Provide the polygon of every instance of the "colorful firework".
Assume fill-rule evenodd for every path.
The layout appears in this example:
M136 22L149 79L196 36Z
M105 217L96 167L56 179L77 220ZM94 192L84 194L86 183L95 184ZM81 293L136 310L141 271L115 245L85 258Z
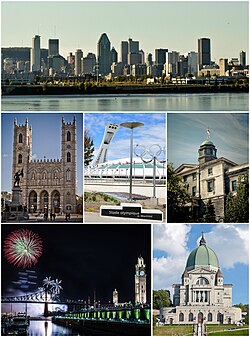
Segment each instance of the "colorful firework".
M19 267L25 268L30 267L38 262L38 258L42 255L42 241L38 235L30 230L24 229L18 229L18 230L11 232L5 240L4 243L4 250L5 256L8 262L15 265Z

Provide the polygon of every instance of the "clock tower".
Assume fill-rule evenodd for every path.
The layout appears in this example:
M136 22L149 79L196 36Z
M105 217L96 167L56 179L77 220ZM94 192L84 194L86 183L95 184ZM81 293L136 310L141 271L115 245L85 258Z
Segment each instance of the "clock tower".
M135 272L136 270L135 277L135 304L141 303L142 304L146 303L146 271L145 273L146 266L144 262L144 259L140 256L138 259L137 263L135 266Z

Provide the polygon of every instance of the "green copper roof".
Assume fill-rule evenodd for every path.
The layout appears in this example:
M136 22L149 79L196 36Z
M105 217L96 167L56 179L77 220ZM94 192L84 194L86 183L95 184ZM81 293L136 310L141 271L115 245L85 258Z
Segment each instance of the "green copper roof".
M206 246L206 242L202 235L202 238L200 242L200 246L192 251L189 256L187 261L186 268L191 269L191 268L195 268L197 266L210 266L214 267L219 268L219 262L217 257L214 251L210 248Z
M213 145L214 146L213 142L208 139L207 139L204 141L203 142L201 145L201 146L206 145Z

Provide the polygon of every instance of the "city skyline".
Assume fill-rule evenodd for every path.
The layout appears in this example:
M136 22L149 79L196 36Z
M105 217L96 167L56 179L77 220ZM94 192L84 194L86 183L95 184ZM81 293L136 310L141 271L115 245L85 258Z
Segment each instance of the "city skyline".
M2 173L1 184L2 191L6 191L11 192L12 188L12 180L13 140L14 120L16 117L18 125L25 124L26 117L28 119L28 123L32 128L33 139L32 141L33 145L32 149L33 153L32 159L37 160L52 159L52 160L61 158L61 124L62 116L64 116L65 122L72 122L75 115L76 116L77 134L77 194L82 195L83 191L83 174L82 170L83 164L83 117L81 113L41 113L20 113L2 113L1 119L2 125L1 143L2 147L1 161L2 161L1 167Z
M170 51L175 50L183 54L189 51L198 51L198 39L204 37L211 39L211 60L218 62L220 58L229 58L238 57L241 50L248 52L248 3L242 1L238 2L234 1L210 2L206 1L192 2L175 2L171 1L153 2L142 2L138 1L128 2L61 2L29 2L29 6L24 6L24 2L12 2L2 2L2 47L31 47L32 38L37 34L41 36L41 48L48 48L48 40L57 37L60 41L60 54L66 58L70 51L74 53L76 49L82 49L84 58L90 52L97 54L97 43L101 35L105 32L118 53L120 60L120 47L121 41L127 41L129 37L140 42L140 49L153 54L156 48L166 48ZM64 25L71 18L69 14L73 9L74 15L74 22L81 22L82 29L73 25ZM129 13L130 17L129 23L120 21L120 13ZM6 22L13 22L13 13L19 13L14 19L16 25L9 26ZM54 22L54 15L55 11L60 18L55 24L47 22ZM20 33L16 28L19 24L23 25ZM82 13L88 13L83 20L80 20ZM159 27L161 32L165 32L166 35L159 34ZM178 26L176 26L176 16L178 16ZM171 13L167 18L165 21L166 13ZM87 30L89 34L81 34ZM137 19L140 12L140 20ZM174 34L171 33L174 26ZM57 11L60 5L60 12ZM205 13L206 20L203 19Z
M201 236L203 231L207 246L213 250L218 258L220 267L226 284L233 284L233 304L248 303L249 281L249 263L248 259L249 253L249 224L244 224L231 225L223 224L218 225L202 224L195 225L181 224L156 224L153 230L153 273L154 277L153 286L153 290L163 289L167 289L171 291L171 301L172 299L172 284L176 284L180 283L182 274L183 274L188 257L191 251L198 247Z

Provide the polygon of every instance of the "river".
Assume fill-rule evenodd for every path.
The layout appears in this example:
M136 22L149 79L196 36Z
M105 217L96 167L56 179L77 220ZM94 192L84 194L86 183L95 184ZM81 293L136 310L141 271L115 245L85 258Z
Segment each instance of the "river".
M183 94L166 94L116 95L95 95L43 96L6 96L2 97L2 111L248 111L249 107L249 97L248 93L201 93Z
M80 335L76 332L73 332L72 329L68 328L62 327L53 323L49 320L45 321L46 320L32 320L31 319L30 324L28 331L28 335L31 336L76 336Z

